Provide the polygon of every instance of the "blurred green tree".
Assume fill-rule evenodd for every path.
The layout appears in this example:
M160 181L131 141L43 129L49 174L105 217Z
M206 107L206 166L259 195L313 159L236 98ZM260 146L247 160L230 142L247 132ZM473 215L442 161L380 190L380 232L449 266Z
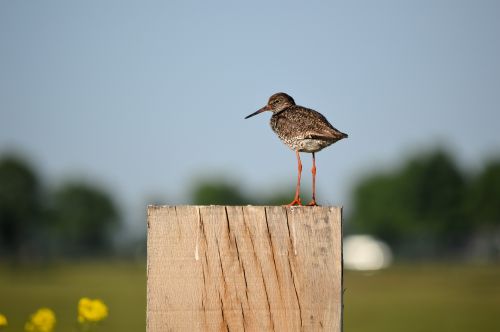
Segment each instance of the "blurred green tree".
M82 183L67 183L53 193L51 209L50 207L53 230L65 255L89 255L109 253L112 248L112 232L119 224L119 215L115 204L109 195L99 188Z
M500 160L496 160L488 163L483 171L476 177L472 181L471 187L469 192L467 205L470 218L475 220L479 227L492 229L500 227Z
M251 194L244 191L236 182L223 178L205 178L194 183L191 192L191 203L199 205L283 205L292 201L295 190L295 187L282 186L268 190L260 190L258 194ZM303 200L311 196L310 191L302 188L302 194Z
M420 225L417 229L419 234L427 234L438 242L439 246L449 246L462 245L472 226L470 220L466 218L464 205L467 186L464 176L458 168L454 160L446 153L442 151L437 151L430 154L411 160L399 175L402 185L399 195L406 198L402 206L409 214L414 223Z
M439 150L428 154L418 156L410 160L400 169L387 174L375 174L363 180L355 187L353 200L354 211L350 219L351 223L351 229L358 232L367 232L378 236L397 248L403 253L430 254L434 255L451 253L454 249L462 246L474 224L466 216L464 205L467 186L465 178L456 165L453 159L445 152Z
M252 200L244 195L240 188L235 184L223 179L213 180L205 179L207 180L202 180L195 184L192 190L191 196L191 200L194 204L201 205L244 205L251 204Z
M34 250L34 238L42 225L40 215L41 211L40 200L41 192L40 183L37 176L27 162L18 157L7 155L0 159L0 248L5 254L19 258L24 255L30 255Z
M285 186L274 187L270 190L262 190L253 198L254 204L266 205L271 206L278 205L285 205L289 203L293 200L295 192L295 186ZM302 185L300 195L302 204L307 204L310 200L312 196L311 191L304 185ZM321 195L320 197L319 203L321 203Z
M401 235L408 233L411 227L411 220L409 220L404 209L400 208L398 193L399 189L396 176L388 174L374 174L360 181L354 191L353 203L354 207L354 211L352 215L349 219L349 230L355 232L363 232L376 235L394 245L398 245L400 242L406 240Z

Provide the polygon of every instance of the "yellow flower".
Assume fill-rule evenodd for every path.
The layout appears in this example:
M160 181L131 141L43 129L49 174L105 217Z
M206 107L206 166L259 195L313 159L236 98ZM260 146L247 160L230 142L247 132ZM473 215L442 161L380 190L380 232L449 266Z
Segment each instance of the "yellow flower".
M91 322L96 322L100 321L104 319L108 316L108 309L106 305L102 301L98 299L92 300L85 297L80 299L78 306L78 320L80 323Z
M54 313L51 309L47 308L41 308L31 315L30 320L25 325L25 331L32 332L51 332L54 328L56 322L56 318Z
M4 327L8 325L7 320L7 318L2 314L0 314L0 328Z

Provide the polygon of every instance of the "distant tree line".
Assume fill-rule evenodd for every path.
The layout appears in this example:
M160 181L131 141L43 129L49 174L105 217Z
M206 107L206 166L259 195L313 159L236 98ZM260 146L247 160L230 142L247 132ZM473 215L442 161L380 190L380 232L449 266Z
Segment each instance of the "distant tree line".
M249 193L243 190L241 186L234 182L224 178L211 177L198 180L194 185L190 193L190 200L193 204L202 205L282 205L292 201L295 188L293 185L289 187L275 188L271 190L262 190L257 193ZM310 193L305 189L301 190L302 197L309 197Z
M461 259L465 258L489 260L500 259L500 160L493 160L486 163L483 169L476 173L462 171L455 161L446 151L437 150L418 154L406 161L401 167L385 171L374 170L371 174L360 179L354 187L350 214L346 216L346 234L361 233L374 235L388 243L394 250L397 257L405 259ZM243 205L250 204L281 205L291 200L292 188L276 192L261 191L259 196L246 193L236 183L214 178L197 182L192 192L192 201L197 204L216 204Z
M418 155L412 158L399 168L383 172L376 172L360 180L354 189L352 214L348 218L348 231L353 232L361 232L375 235L389 243L400 257L415 258L423 257L444 258L461 258L469 256L473 258L496 259L500 258L500 160L489 161L479 173L470 173L462 171L450 155L444 151L438 150L430 153Z
M350 213L346 216L345 233L363 233L375 235L390 244L397 256L404 258L467 258L500 259L500 160L487 162L483 169L475 173L463 172L447 152L439 150L429 153L416 155L397 168L386 171L377 171L359 180L354 188ZM98 186L78 181L68 181L54 188L47 188L29 163L16 156L0 156L0 258L10 257L17 261L26 258L77 257L113 254L113 235L122 225L119 210L111 195ZM248 205L281 205L292 200L293 187L249 193L236 183L225 178L207 177L195 181L190 193L190 204ZM311 195L303 192L304 198Z
M35 171L28 163L18 157L9 155L0 158L0 257L9 257L17 261L37 258L44 259L52 257L74 257L94 255L109 254L112 248L111 233L120 225L120 220L118 210L110 195L100 188L82 182L72 181L63 184L56 188L45 188Z

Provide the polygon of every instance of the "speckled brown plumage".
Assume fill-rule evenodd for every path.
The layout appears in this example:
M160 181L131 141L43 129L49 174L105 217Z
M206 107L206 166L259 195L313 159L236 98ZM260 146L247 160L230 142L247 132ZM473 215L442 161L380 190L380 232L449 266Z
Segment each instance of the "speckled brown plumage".
M347 138L347 135L334 128L322 114L314 110L295 105L292 105L281 111L274 114L271 118L270 123L271 127L281 140L292 149L301 152L316 152L334 143L343 138Z
M332 144L344 138L348 138L348 135L338 130L320 113L311 109L296 105L292 97L284 93L276 93L270 97L267 105L255 112L247 116L246 119L262 112L267 111L273 112L270 122L271 127L281 140L292 149L296 151L298 166L298 178L295 199L288 205L301 205L300 194L299 196L302 165L300 159L299 152L307 152L312 153L313 159L313 166L312 170L313 180L313 200L307 205L316 205L315 196L315 177L316 173L315 158L315 153Z

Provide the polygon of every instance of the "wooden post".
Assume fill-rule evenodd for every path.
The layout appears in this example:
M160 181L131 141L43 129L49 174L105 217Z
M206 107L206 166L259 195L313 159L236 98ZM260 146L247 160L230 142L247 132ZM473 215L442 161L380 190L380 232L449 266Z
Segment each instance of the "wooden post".
M342 331L342 246L341 209L337 207L320 207L204 206L148 206L147 273L147 332L187 331Z

